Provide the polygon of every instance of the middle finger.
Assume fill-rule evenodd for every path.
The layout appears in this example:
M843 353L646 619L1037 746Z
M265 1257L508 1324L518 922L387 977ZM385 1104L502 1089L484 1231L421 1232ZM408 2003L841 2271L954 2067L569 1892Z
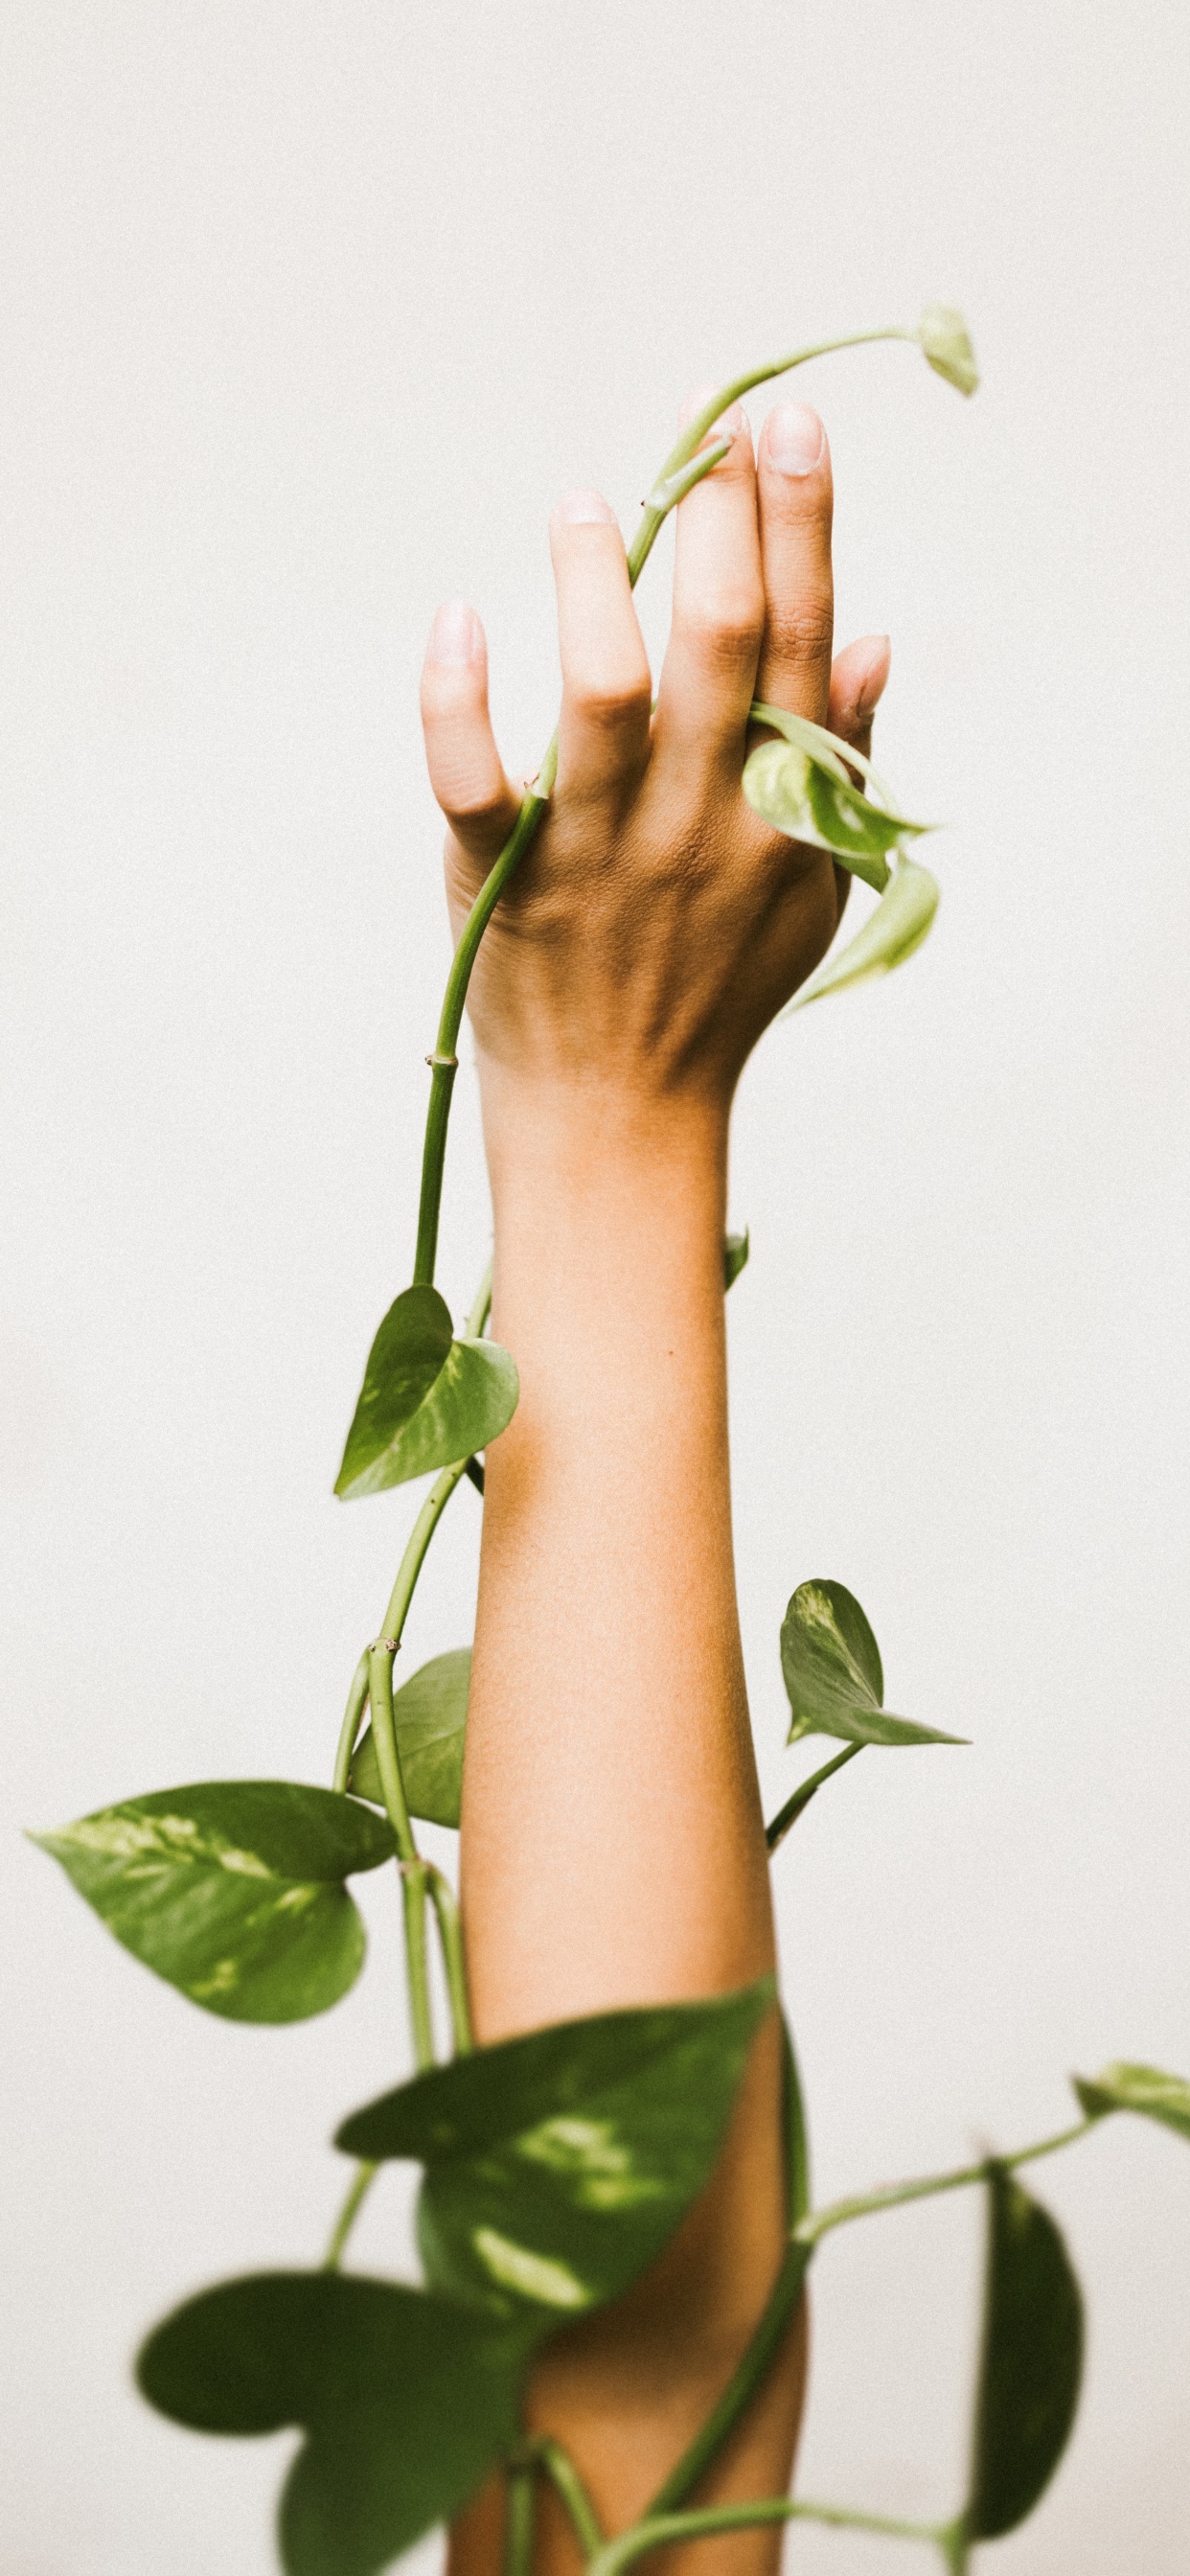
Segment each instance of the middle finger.
M741 408L736 404L709 435L736 432L729 454L678 505L671 633L660 680L657 715L658 729L698 766L716 767L741 752L764 628L765 604L757 513L756 480L751 431Z

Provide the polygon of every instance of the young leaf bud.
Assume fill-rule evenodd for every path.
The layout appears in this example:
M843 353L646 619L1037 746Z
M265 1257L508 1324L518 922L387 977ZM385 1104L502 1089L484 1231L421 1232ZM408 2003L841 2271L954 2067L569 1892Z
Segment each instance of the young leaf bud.
M932 303L921 315L917 337L930 366L966 396L972 395L979 385L979 375L972 343L963 318L957 309L940 303Z

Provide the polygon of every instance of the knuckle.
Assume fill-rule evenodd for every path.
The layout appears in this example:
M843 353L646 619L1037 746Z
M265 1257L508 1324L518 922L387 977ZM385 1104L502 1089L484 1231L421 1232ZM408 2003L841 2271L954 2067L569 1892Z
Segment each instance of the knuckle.
M435 796L444 814L453 822L465 823L478 821L503 809L508 797L503 776L496 765L446 761L436 767L432 779Z
M635 666L630 669L612 669L580 675L572 685L571 698L574 713L585 722L612 732L637 721L649 709L651 694L649 675Z
M693 643L707 659L734 663L756 652L764 632L765 614L763 592L748 585L721 589L693 603L684 621Z
M804 592L796 599L771 604L766 627L766 643L770 651L783 662L816 664L830 655L833 638L833 600L829 589L822 588Z

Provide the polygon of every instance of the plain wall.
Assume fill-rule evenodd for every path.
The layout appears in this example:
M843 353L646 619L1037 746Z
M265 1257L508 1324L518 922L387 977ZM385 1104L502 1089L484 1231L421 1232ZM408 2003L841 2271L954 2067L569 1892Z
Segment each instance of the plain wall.
M838 637L888 627L895 656L878 749L909 810L945 817L935 937L904 975L771 1032L744 1083L736 1120L731 1208L754 1248L730 1305L740 1582L759 1756L771 1806L810 1763L783 1750L777 1626L796 1581L836 1574L864 1601L883 1646L890 1706L973 1738L971 1750L868 1756L829 1788L776 1863L787 1991L809 2092L819 2197L1038 2135L1067 2117L1066 2072L1126 2054L1190 2071L1186 1561L1186 28L1174 5L709 6L709 0L439 0L433 9L364 0L8 0L0 24L4 465L3 1389L6 2139L3 2576L261 2576L287 2440L217 2445L161 2425L130 2393L127 2359L145 2325L205 2278L320 2253L343 2178L329 2130L403 2062L393 1889L364 1888L374 1950L360 1988L326 2020L270 2033L203 2017L126 1957L18 1828L48 1826L135 1791L238 1772L326 1780L350 1670L378 1618L420 1489L345 1509L329 1491L371 1331L409 1268L426 1068L448 947L415 702L432 607L461 590L486 618L506 757L531 770L550 730L556 682L545 513L567 484L597 481L631 524L687 389L823 332L915 316L936 295L968 312L986 381L967 407L905 348L856 351L800 379L829 422L837 482ZM1190 2544L1190 2155L1170 2134L1121 2120L1037 2175L1085 2280L1091 2332L1081 2425L1044 2508L988 2561L1009 2576L1177 2576ZM977 2293L979 2209L957 2199L849 2230L820 2259L803 2489L895 2513L945 2512L958 2500ZM407 1666L469 1638L479 1508L463 1487L417 1596ZM461 1075L441 1277L458 1312L485 1258L488 1216L471 1077ZM800 2532L789 2549L805 2576L903 2563L893 2544ZM358 2253L378 2269L406 2260L408 2188L393 2180L369 2207ZM664 547L641 593L651 646L665 636Z

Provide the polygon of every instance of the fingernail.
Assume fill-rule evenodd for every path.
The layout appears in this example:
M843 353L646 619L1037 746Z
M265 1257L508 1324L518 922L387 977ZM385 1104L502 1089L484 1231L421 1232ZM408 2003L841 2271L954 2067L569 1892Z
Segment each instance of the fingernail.
M557 503L554 515L563 524L616 524L615 513L605 499L597 491L580 489L567 494Z
M442 604L435 614L427 648L426 660L447 665L464 665L477 658L482 648L482 633L475 611L464 602L456 600Z
M891 659L891 639L887 635L872 639L872 651L868 669L859 685L855 701L856 713L862 717L871 714L877 705L887 683Z
M809 407L799 403L777 405L765 423L765 444L768 460L779 471L791 477L805 477L819 465L825 450L825 431L819 416Z

